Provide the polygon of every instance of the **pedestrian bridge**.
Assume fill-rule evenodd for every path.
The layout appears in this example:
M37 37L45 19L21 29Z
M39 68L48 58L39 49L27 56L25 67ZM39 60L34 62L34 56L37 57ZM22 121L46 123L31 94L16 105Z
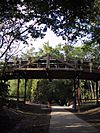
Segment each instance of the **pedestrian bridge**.
M62 59L55 58L55 57L49 54L47 54L39 58L32 60L32 58L30 58L27 60L22 60L10 61L6 63L0 63L0 79L6 79L4 80L13 79L17 79L18 77L22 79L74 79L78 76L80 80L81 79L91 80L98 81L100 80L100 63L92 61L93 62L91 62L87 60L79 59L75 59L67 58L66 60Z

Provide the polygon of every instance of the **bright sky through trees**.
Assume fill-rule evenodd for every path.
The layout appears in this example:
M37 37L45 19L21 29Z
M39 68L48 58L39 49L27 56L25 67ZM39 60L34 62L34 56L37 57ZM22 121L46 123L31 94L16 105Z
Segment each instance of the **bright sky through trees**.
M49 28L44 38L43 39L39 38L35 40L31 38L29 40L29 46L25 48L27 49L31 49L29 48L33 47L35 48L35 51L39 51L40 48L42 48L44 43L49 42L49 45L53 47L54 48L56 48L54 47L60 43L64 45L69 43L68 42L64 40L63 40L61 36L57 37L56 34L53 33L53 30L52 32ZM76 44L74 44L74 46L78 46L82 45L83 41L82 43L82 38L80 41L80 38ZM87 39L86 36L85 39Z
M47 34L46 35L43 39L40 39L40 38L33 42L33 45L36 51L40 49L38 48L42 48L42 47L45 42L49 42L50 46L54 47L60 43L65 44L65 41L61 39L63 38L61 37L57 37L53 32L53 31L48 30Z
M61 36L57 37L56 34L53 33L53 30L52 32L49 28L44 38L43 39L39 38L35 40L31 38L29 40L29 46L24 49L30 49L32 47L36 48L35 49L35 51L39 51L40 48L42 48L44 43L49 42L49 45L53 47L53 48L60 43L64 45L67 44L68 44L68 42L64 40L63 40ZM80 46L82 44L82 40L78 40L78 42L73 46Z

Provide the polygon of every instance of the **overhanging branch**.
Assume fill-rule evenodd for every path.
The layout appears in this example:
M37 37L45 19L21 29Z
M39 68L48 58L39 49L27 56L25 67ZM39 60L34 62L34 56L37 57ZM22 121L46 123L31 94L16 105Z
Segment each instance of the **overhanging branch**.
M7 51L11 46L14 40L20 35L26 32L27 30L28 32L29 27L23 31L19 34L16 34L16 35L9 44L6 49L2 54L0 57L1 58L5 55ZM37 23L38 21L39 23L39 20L37 20L33 25L34 27Z

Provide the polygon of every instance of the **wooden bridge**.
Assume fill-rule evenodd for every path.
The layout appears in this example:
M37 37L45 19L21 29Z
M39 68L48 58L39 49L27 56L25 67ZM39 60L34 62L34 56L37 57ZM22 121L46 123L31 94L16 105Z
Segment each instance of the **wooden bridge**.
M80 59L69 59L69 58L65 60L61 59L57 59L49 54L47 54L37 59L33 60L30 58L27 60L18 60L15 62L7 62L6 64L2 64L1 62L0 69L0 79L4 79L7 80L12 79L16 79L19 77L22 79L57 79L75 79L78 75L79 79L83 79L90 80L99 81L100 79L100 63L94 62L93 61L91 62L84 60ZM4 68L4 72L3 70Z
M92 61L91 62L86 60L80 59L69 59L69 58L65 60L63 59L58 59L54 57L49 54L47 54L37 59L33 60L30 58L27 60L16 60L16 62L12 61L13 62L5 62L7 63L0 62L0 80L7 80L14 79L18 79L17 94L17 101L19 104L19 95L20 83L20 79L25 79L25 83L24 100L24 104L26 100L26 91L27 79L50 79L48 80L57 79L72 79L74 84L74 93L75 91L74 105L76 110L76 103L78 103L78 111L80 111L80 84L79 79L90 80L92 80L96 82L96 103L98 103L99 99L99 95L98 82L100 79L100 63Z

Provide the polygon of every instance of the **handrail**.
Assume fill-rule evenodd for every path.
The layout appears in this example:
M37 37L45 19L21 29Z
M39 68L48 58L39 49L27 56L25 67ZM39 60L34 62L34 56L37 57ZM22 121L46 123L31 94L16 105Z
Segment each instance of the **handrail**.
M76 70L78 69L83 70L97 71L100 70L100 63L98 62L93 62L92 66L90 63L92 62L86 61L80 62L79 60L71 61L73 60L69 61L71 60L67 61L62 60L58 59L60 60L57 59L53 60L48 57L49 61L46 61L46 58L45 60L41 62L42 61L38 62L40 61L36 62L33 62L29 63L29 62L25 60L26 61L16 62L18 63L12 62L7 62L6 65L6 67L4 62L0 62L0 70L1 72L4 67L5 67L5 71L12 71L17 68L28 68L26 67L33 68L48 68L46 67L53 68L70 68L68 69L72 68Z

